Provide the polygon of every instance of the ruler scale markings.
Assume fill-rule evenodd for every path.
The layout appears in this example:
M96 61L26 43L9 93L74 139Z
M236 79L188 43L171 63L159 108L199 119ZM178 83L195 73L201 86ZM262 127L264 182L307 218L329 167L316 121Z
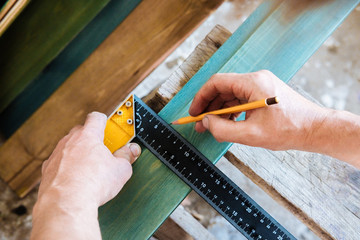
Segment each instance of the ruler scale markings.
M136 135L139 140L170 169L205 200L237 229L245 236L250 239L271 239L282 240L295 238L243 191L192 145L171 127L138 98L134 95L136 116L141 119L136 119ZM155 131L158 129L163 129L160 131Z

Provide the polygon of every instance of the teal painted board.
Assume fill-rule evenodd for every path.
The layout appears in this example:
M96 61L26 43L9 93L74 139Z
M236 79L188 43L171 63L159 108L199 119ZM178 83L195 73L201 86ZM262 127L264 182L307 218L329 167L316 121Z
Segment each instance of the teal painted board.
M224 45L165 107L159 114L165 121L169 122L187 115L189 106L193 97L201 86L205 83L212 74L212 70L223 72L247 72L259 69L269 68L279 74L284 81L288 81L329 35L359 2L358 0L344 2L339 0L335 1L326 1L316 7L294 13L292 20L278 24L290 5L294 2L285 0L274 8L270 8L271 14L261 15L266 18L260 20L261 25L254 25L255 29L246 30L242 25L233 36L241 36L242 32L250 33L240 44L239 48L235 49L232 56L223 56L237 39L233 37ZM176 207L191 189L183 183L149 152L145 150L134 166L134 175L126 186L114 200L99 209L99 217L103 238L108 239L118 238L123 239L131 238L138 239L147 239ZM187 139L198 149L213 162L217 161L231 145L230 143L217 143L208 133L202 134L195 133L192 124L181 126L176 126L176 130ZM272 1L266 1L262 4L268 4ZM283 46L289 52L282 51ZM281 41L283 36L287 41ZM311 0L306 2L311 5ZM251 26L248 21L246 26ZM218 60L222 58L225 62ZM279 45L276 41L280 41Z
M84 28L110 0L79 0L75 1L69 0L48 1L44 0L32 0L24 10L4 33L0 38L0 112L36 77L55 56Z
M112 0L101 11L66 47L39 75L0 113L0 132L7 138L11 136L16 130L48 98L67 78L105 39L132 11L142 0Z
M224 65L220 72L227 72L231 71L240 73L257 71L262 69L266 69L271 71L281 79L286 82L301 68L310 57L322 44L360 1L358 0L342 1L327 0L329 1L309 1L308 5L296 10L297 15L291 15L291 9L297 7L297 1L291 1L287 4L281 4L247 41L236 53L232 59ZM282 32L282 34L277 33Z

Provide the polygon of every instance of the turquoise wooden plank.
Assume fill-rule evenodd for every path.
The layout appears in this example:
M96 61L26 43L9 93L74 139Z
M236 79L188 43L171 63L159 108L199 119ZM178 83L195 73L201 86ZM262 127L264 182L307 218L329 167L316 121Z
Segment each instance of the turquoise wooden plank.
M100 44L132 11L142 0L114 0L104 7L104 8L69 44L40 74L0 113L0 130L3 135L8 138L42 104L67 78Z
M0 112L23 90L66 45L84 28L110 0L79 0L75 1L69 0L50 1L42 0L32 0L0 38L0 107Z
M242 32L250 33L232 54L224 57L231 46L237 42L235 37L230 38L205 65L159 114L163 118L168 122L187 115L188 108L194 95L213 73L211 69L221 72L246 72L266 68L273 71L286 81L295 73L359 2L359 0L344 1L324 1L312 8L312 1L307 2L311 6L305 10L298 12L289 21L281 21L294 2L284 0L275 8L265 8L273 1L265 1L258 11L242 26L237 30L234 36L241 36ZM104 239L120 238L125 239L129 238L144 239L150 237L155 230L176 207L187 194L191 190L164 166L152 154L145 150L134 166L134 173L133 177L117 197L99 210L99 218L102 232ZM230 146L230 143L218 143L208 134L198 134L193 131L193 124L182 126L176 126L176 129L198 149L213 162L217 161ZM248 24L261 16L265 17L259 21L260 25ZM271 11L264 14L258 13L266 10ZM222 58L226 63L219 63ZM250 26L256 29L245 29Z

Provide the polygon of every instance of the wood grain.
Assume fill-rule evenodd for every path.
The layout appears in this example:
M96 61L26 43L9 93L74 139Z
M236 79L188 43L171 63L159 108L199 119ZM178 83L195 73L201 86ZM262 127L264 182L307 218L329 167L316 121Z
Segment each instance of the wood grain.
M194 238L185 231L174 221L170 218L168 218L159 228L153 235L156 239L161 240L176 240L180 239L185 240L193 240Z
M88 112L96 110L109 114L118 103L160 62L207 16L223 1L203 1L149 0L144 0L97 49L25 123L0 149L0 175L20 196L24 196L40 179L40 168L34 168L34 162L38 163L48 158L57 143L73 126L83 123Z
M359 229L360 219L359 202L360 190L359 184L360 178L360 171L337 160L317 154L294 151L278 152L273 152L262 149L254 149L249 147L237 145L233 145L226 157L233 163L246 175L266 191L274 198L285 206L319 236L324 239L357 239L360 233Z
M209 60L158 114L166 121L170 122L186 115L190 104L193 97L199 89L209 78L214 72L246 72L266 68L280 75L284 81L288 81L356 5L360 1L324 1L320 6L312 7L312 1L307 1L309 11L301 11L289 18L284 18L285 14L294 7L293 1L265 1L261 6ZM189 188L148 151L146 149L134 165L134 174L132 178L116 198L101 208L99 212L100 222L104 238L148 237L173 210L189 192ZM226 151L232 145L228 143L217 143L209 133L199 134L194 132L192 124L185 126L176 126L176 130L212 161L216 162ZM168 91L161 91L164 96L168 95Z
M200 239L215 240L216 238L200 223L188 212L185 209L181 204L180 206L176 208L172 214L166 220L154 234L154 238L155 237L160 240L175 240L182 239L180 240L193 239Z
M0 37L0 50L1 54L0 61L0 98L0 112L18 95L65 46L82 29L110 0L103 0L99 1L93 0L85 0L73 1L69 0L53 1L35 0L30 2L24 10L15 20L4 34Z
M288 209L311 229L315 233L323 239L357 239L360 234L360 206L360 171L357 169L345 163L330 157L314 153L295 151L274 151L234 144L224 156L249 178L267 192L270 196L278 201ZM290 84L293 89L310 100L319 104L309 95L295 85Z
M61 53L46 66L36 78L32 80L24 90L18 95L11 102L4 110L0 112L0 131L6 138L10 137L50 96L80 65L133 10L142 0L115 0L109 2L101 11L65 48Z

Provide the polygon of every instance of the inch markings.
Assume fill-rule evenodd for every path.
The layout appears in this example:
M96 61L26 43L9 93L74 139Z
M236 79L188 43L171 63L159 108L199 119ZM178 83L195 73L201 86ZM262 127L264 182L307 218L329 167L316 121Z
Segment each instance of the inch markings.
M240 232L249 239L272 239L281 240L296 239L273 218L233 182L185 139L155 113L144 103L134 95L135 99L136 118L135 116L136 137L156 156L169 168L188 185L203 198Z

